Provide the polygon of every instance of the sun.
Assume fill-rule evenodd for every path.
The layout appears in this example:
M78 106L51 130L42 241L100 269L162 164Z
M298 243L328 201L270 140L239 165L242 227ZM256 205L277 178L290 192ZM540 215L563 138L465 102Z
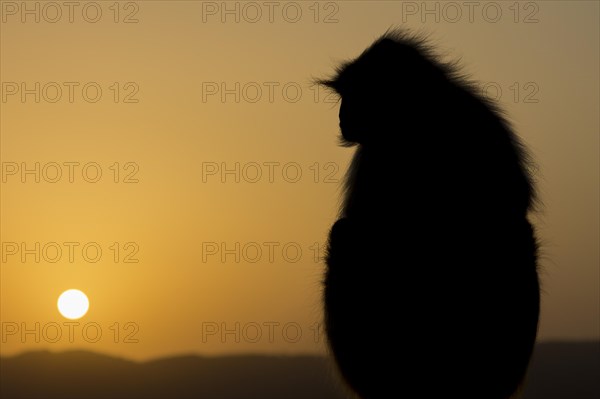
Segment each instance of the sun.
M63 292L59 297L57 303L58 309L62 316L69 319L78 319L85 315L89 308L89 301L86 295L82 291L75 289L70 289Z

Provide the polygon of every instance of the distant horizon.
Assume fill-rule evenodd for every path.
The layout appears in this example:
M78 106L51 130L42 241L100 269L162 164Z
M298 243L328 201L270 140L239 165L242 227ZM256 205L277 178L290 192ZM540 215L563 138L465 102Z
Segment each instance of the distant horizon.
M146 399L215 397L231 399L303 399L312 398L349 399L353 397L344 386L332 360L322 356L235 355L214 357L191 355L176 356L139 361L87 351L74 350L58 353L46 350L29 353L29 357L0 357L0 397L19 397L53 399L92 397L98 399L121 397ZM570 343L540 344L532 360L520 399L563 399L567 398L588 399L597 399L600 394L600 382L597 377L600 370L600 348L598 341L586 343ZM401 390L401 373L398 377Z
M121 359L138 363L150 362L155 360L185 357L215 358L228 357L317 357L328 358L331 356L326 352L244 352L229 352L205 354L193 351L167 354L153 357L143 358L136 358L119 355L108 351L101 351L84 348L59 349L55 350L51 348L43 348L23 351L6 355L0 353L0 358L11 358L18 357L23 355L39 353L61 354L68 353L85 353ZM597 344L600 351L600 337L599 339L571 340L546 340L537 342L535 346L544 345L562 345Z

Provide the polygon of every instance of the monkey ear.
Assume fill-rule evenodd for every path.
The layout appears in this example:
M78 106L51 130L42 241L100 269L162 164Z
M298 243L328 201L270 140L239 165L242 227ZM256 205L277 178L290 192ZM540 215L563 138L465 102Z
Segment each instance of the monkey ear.
M328 78L322 79L314 79L313 82L314 84L322 86L328 89L334 93L341 96L344 90L345 84L345 78L344 78L347 74L347 69L351 62L344 62L336 68L334 75Z

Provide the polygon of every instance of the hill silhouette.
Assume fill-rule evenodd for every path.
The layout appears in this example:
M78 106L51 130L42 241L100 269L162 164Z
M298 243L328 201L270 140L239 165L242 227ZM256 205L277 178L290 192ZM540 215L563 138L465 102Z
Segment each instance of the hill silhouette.
M86 351L71 351L59 353L39 351L0 359L0 398L129 398L169 398L173 399L188 398L223 399L257 398L266 399L345 398L333 376L333 367L326 358L317 356L227 356L219 357L181 356L166 358L140 363Z
M350 395L344 389L335 374L333 365L327 358L316 356L227 356L217 357L183 356L164 358L140 363L86 351L73 351L58 353L41 351L0 358L0 397L5 399L22 398L135 398L270 399L351 399ZM522 399L597 399L600 395L600 342L584 342L580 343L541 343L536 348Z

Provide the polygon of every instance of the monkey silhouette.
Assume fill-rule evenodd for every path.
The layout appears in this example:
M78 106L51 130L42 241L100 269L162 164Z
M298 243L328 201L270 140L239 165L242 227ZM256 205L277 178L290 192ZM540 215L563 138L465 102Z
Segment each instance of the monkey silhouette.
M482 96L473 82L461 72L457 62L442 62L424 35L391 28L356 59L341 64L332 78L316 80L341 97L339 115L342 146L358 146L345 177L343 204L338 218L329 232L323 290L325 329L330 350L345 381L361 398L419 398L506 399L518 391L523 382L536 339L540 304L540 288L538 274L538 242L527 216L537 205L530 157L497 104Z

